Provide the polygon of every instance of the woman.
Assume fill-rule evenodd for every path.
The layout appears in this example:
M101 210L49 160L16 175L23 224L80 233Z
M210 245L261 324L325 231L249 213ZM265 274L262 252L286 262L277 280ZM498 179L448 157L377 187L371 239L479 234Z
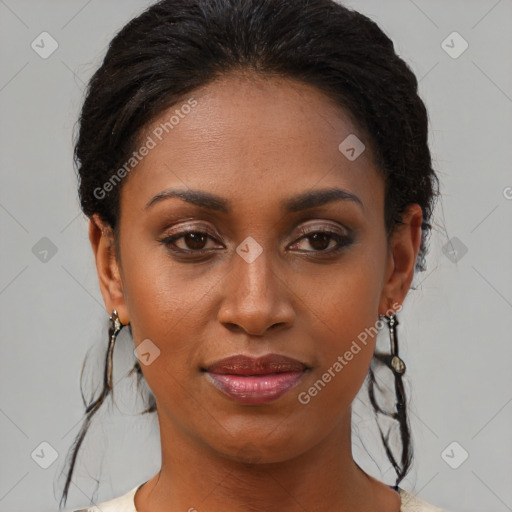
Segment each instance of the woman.
M91 419L112 389L112 353L117 334L126 325L133 338L137 357L134 369L153 391L147 409L158 413L163 464L157 475L118 498L99 505L101 511L138 512L205 511L439 511L398 486L413 462L403 377L406 368L398 353L398 314L416 271L424 270L427 238L438 186L429 151L426 107L418 96L416 77L395 52L391 40L369 19L330 0L163 0L127 24L113 40L102 65L91 79L80 119L80 130L75 150L82 210L90 219L89 236L94 253L101 291L111 321L103 392L86 409L86 419L74 446L63 496L65 502L78 450ZM365 473L353 459L351 449L351 404L368 375L370 400L376 412L395 418L402 445L398 452L381 430L382 440L397 477L393 488ZM384 411L374 391L376 365L393 377L396 411ZM375 352L377 332L389 337L390 353Z

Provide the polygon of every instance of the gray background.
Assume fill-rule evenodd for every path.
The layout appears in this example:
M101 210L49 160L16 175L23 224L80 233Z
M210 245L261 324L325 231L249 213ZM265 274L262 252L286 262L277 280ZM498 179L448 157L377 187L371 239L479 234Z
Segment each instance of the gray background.
M431 150L441 181L442 200L438 203L427 271L416 276L417 289L410 292L400 319L401 354L408 365L406 380L416 452L415 467L400 486L426 500L453 511L512 511L512 270L512 172L512 0L352 0L346 3L374 19L392 38L400 55L408 62L420 80L420 92L429 109ZM79 210L72 159L72 136L85 84L98 65L113 34L150 1L0 0L0 146L1 180L0 195L1 257L0 294L0 511L56 510L63 479L59 476L66 452L78 431L83 411L79 389L80 367L89 348L92 354L85 372L100 382L101 357L107 342L108 317L98 287L95 267L87 236L87 222ZM153 476L160 466L157 418L134 414L142 408L131 379L122 377L132 361L129 335L120 335L115 361L116 407L104 407L86 438L66 510L115 497ZM394 473L383 451L364 389L354 402L354 455L362 467L376 477L393 484ZM58 42L58 49L44 60L30 46L44 30ZM465 52L453 59L441 44L455 30L470 44ZM459 53L463 40L455 38L450 51ZM50 463L54 449L57 458L46 470L39 466Z

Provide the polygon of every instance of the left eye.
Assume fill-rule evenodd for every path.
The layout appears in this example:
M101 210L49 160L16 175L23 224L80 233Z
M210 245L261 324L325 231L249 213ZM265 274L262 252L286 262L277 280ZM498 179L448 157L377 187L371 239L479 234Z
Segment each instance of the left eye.
M337 252L351 243L351 239L348 235L343 235L337 232L328 230L312 230L308 232L303 231L304 235L295 242L292 246L297 246L301 240L308 240L309 245L315 249L312 251L305 250L307 252L321 252L332 253ZM336 242L335 247L328 251L325 249L328 249L329 245L333 240Z

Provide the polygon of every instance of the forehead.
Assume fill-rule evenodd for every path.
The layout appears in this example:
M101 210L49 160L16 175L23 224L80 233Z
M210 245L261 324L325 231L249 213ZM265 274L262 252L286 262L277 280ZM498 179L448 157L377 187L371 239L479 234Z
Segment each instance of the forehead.
M139 209L154 195L171 186L176 187L208 190L237 201L249 200L253 203L263 201L267 204L274 198L291 195L316 187L340 186L351 191L358 190L361 195L379 194L381 185L369 143L348 112L315 87L282 77L261 77L244 74L233 74L221 77L184 97L150 123L141 134L140 142L152 146L129 176L123 194L130 197L131 206ZM355 146L362 153L355 159L348 158L351 154L343 153L347 145Z

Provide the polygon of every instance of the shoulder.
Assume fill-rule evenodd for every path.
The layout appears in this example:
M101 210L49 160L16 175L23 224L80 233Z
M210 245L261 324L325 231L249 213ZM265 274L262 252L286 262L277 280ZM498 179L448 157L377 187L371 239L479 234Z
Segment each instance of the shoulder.
M136 492L140 485L138 485L122 496L97 504L91 507L86 508L73 511L74 512L137 512L135 507L134 498Z
M400 488L399 487L399 491L402 502L400 512L447 512L424 501L412 494Z
M119 497L98 504L94 506L77 510L73 512L137 512L135 507L134 498L136 492L140 485L138 485L125 494ZM447 512L424 501L412 494L400 488L399 491L402 503L400 512Z

